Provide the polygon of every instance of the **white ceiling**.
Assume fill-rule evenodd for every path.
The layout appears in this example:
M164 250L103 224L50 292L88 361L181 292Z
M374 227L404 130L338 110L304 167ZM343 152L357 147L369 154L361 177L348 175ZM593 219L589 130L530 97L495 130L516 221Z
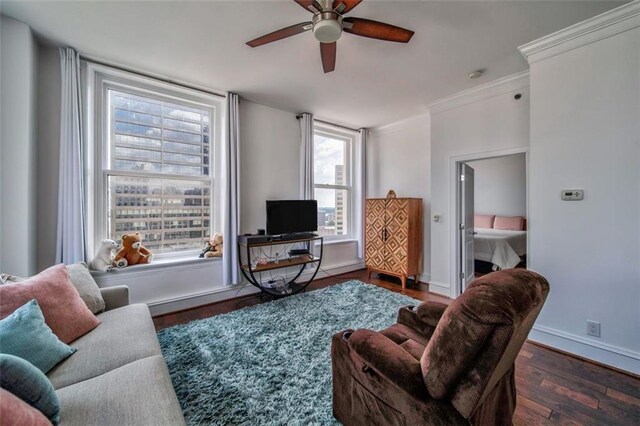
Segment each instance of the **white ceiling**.
M336 71L324 75L322 71L318 44L309 32L253 49L245 45L246 41L283 27L309 20L313 16L291 0L231 1L134 1L124 2L102 1L3 1L2 13L27 23L37 35L49 40L74 47L86 55L221 91L234 91L249 100L291 111L309 111L323 118L350 125L372 127L423 113L430 102L464 89L527 69L527 64L517 51L517 46L618 6L625 2L605 1L393 1L366 0L347 15L379 20L414 30L415 35L408 45L380 41L344 34L338 42ZM471 81L466 76L472 70L483 67L489 69L483 78Z

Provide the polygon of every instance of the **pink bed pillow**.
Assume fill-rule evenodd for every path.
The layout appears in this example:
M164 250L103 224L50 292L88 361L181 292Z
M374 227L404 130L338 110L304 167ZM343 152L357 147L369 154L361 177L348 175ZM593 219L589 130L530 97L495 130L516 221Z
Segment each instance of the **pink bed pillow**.
M495 215L491 215L475 214L474 217L474 227L477 228L485 228L489 229L493 228Z
M3 426L22 426L26 425L35 426L51 426L51 422L38 410L8 391L0 388L0 418Z
M100 324L100 320L89 310L70 280L69 274L65 265L61 264L46 269L37 275L18 283L0 285L0 319L4 319L20 307L31 300L36 299L43 313L46 323L60 340L67 344L92 330Z
M496 216L494 223L494 229L503 230L507 230L520 231L524 230L524 217L520 216L511 217L501 216Z

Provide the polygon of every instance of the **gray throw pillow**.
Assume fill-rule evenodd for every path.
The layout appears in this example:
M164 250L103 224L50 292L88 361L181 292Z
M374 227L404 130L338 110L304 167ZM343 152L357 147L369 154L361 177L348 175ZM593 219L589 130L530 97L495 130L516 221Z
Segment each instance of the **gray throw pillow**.
M72 283L89 309L94 314L102 313L105 309L105 303L100 290L84 262L80 262L71 265L67 265L67 269ZM26 280L26 278L16 276L8 274L0 274L0 280L2 284L9 283L16 283Z

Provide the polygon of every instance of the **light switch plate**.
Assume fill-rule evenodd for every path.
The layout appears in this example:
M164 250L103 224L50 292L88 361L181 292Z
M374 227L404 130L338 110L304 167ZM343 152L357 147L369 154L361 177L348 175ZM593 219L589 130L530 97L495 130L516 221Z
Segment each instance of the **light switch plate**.
M583 200L584 196L584 191L581 189L565 189L561 191L561 199L565 201L578 201Z

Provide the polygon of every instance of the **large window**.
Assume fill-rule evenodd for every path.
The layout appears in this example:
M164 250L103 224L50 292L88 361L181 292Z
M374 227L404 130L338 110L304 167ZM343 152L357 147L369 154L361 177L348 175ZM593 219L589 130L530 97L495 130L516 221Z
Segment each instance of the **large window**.
M353 136L346 133L333 131L329 128L320 127L316 125L314 133L314 197L318 203L318 235L339 238L351 237L352 233L352 205L353 201L352 190L352 162Z
M138 77L134 81L108 76L98 77L96 117L98 145L96 165L103 172L96 175L96 188L102 189L101 196L96 196L96 239L107 238L119 241L124 233L140 232L144 246L156 254L165 256L201 250L211 235L215 211L214 184L215 135L217 104L199 92L182 89L177 93L167 85Z

